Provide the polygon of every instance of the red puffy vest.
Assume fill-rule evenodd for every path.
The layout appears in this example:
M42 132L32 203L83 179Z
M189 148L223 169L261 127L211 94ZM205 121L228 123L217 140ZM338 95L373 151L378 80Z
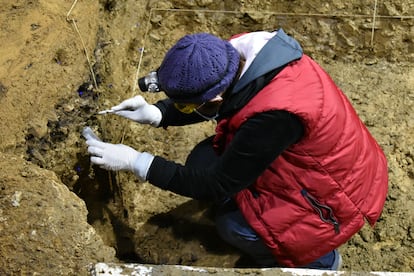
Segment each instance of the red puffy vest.
M290 64L285 68L245 106L232 117L221 120L217 126L216 145L228 144L242 123L258 113L271 110L286 110L297 115L301 119L305 129L304 137L297 143L291 146L273 161L268 168L256 181L252 187L240 191L235 197L240 210L250 225L262 238L273 253L278 263L288 267L306 265L343 244L362 228L365 219L373 226L379 217L384 205L388 186L387 165L385 156L377 143L361 121L348 100L322 68L307 56L303 55L301 59ZM253 194L252 189L258 194Z

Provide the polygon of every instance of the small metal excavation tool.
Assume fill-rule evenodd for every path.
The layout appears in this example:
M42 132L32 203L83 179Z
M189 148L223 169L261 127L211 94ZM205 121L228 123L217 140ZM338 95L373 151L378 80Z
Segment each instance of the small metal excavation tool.
M98 114L102 114L113 113L116 111L114 110L109 109L107 110L99 111Z

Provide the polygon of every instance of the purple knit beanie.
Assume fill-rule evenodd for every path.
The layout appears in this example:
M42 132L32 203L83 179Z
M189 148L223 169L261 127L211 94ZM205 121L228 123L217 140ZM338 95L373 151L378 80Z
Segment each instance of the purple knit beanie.
M208 101L227 89L233 81L238 70L240 56L236 49L228 42L213 35L205 33L199 33L197 34L187 35L180 39L167 53L158 71L159 82L162 89L172 101L184 103L200 103Z

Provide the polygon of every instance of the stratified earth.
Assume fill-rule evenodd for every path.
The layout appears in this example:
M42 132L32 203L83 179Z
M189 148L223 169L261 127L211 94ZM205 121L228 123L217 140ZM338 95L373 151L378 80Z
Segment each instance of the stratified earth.
M222 242L215 232L208 203L195 201L139 182L128 172L111 173L91 166L81 131L84 126L91 126L105 141L124 144L183 163L190 149L200 140L214 133L214 122L185 127L164 129L138 125L113 115L97 115L97 111L109 108L125 99L141 93L151 103L165 95L143 93L137 88L136 80L159 65L166 51L184 34L198 32L210 32L224 38L242 32L282 28L301 43L305 51L323 66L353 103L358 113L386 154L389 167L389 192L383 214L374 228L365 227L340 249L344 261L343 269L353 271L414 271L414 265L414 91L414 1L368 2L353 1L268 1L264 0L234 1L197 0L193 1L95 0L86 1L0 0L0 231L0 274L80 275L87 274L89 265L98 262L134 262L148 264L174 264L221 267L253 267L250 260Z

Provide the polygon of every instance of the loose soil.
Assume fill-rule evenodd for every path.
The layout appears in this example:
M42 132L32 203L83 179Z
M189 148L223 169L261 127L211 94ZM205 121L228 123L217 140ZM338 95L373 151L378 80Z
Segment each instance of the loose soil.
M164 129L139 125L113 115L97 115L97 111L109 108L125 99L140 93L135 80L158 66L167 50L184 34L198 32L210 32L224 38L242 32L282 28L301 43L306 53L319 62L348 96L362 119L385 152L389 167L389 192L383 214L374 228L365 227L340 249L344 260L343 269L357 271L414 271L414 116L412 111L414 107L414 2L401 0L367 4L356 1L276 1L257 0L241 1L184 0L162 1L129 0L71 1L22 0L12 1L0 0L0 230L0 274L87 274L87 264L101 261L227 267L253 267L250 260L222 242L215 232L208 203L196 201L154 187L148 183L141 183L129 172L113 173L91 166L84 141L80 134L83 127L91 126L105 141L124 144L182 163L193 146L202 139L214 133L214 123ZM154 102L165 95L142 93L149 102Z

